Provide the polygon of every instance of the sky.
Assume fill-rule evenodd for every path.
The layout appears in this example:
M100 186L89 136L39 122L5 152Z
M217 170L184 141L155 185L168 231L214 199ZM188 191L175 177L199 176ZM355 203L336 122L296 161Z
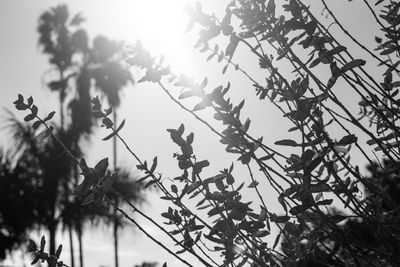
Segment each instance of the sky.
M0 75L1 87L0 107L14 111L11 103L16 99L17 92L27 96L32 95L42 114L58 109L56 98L46 87L45 82L49 77L49 67L48 60L37 45L38 35L36 31L38 17L43 11L62 3L67 3L71 14L81 12L87 20L83 25L92 39L99 34L115 39L135 43L139 38L145 47L155 55L164 54L166 60L178 74L182 72L200 81L207 76L210 89L231 81L235 86L231 99L238 104L241 99L246 98L243 117L254 113L251 131L255 136L262 136L270 143L288 136L289 124L282 119L282 115L270 105L261 104L257 101L250 83L246 78L229 69L226 75L221 75L222 66L215 62L205 63L206 56L198 52L193 46L196 40L197 27L191 33L184 33L188 19L182 8L186 3L194 3L189 0L155 0L151 1L137 0L72 0L68 1L48 0L1 0L0 5L0 31L1 35L0 56ZM245 172L237 162L235 156L225 153L223 145L201 124L174 104L154 84L144 83L128 86L123 93L123 102L118 112L119 119L126 118L126 126L121 133L141 158L151 161L154 156L159 155L159 169L166 178L174 178L179 171L176 162L171 156L178 149L170 140L166 128L176 128L183 122L188 130L195 132L194 149L199 158L209 160L211 165L205 173L210 176L234 162L239 175ZM126 227L121 238L120 266L130 266L145 261L169 262L171 266L180 266L175 260L131 227ZM84 236L85 262L87 266L113 266L112 241L111 230L106 227L101 227L96 230L86 229ZM372 28L371 18L354 3L349 3L344 0L328 0L345 25L350 25L349 30L364 41L371 47L374 30L364 31ZM106 143L99 140L108 134L100 128L85 146L89 164L93 165L103 157L111 155L111 142ZM234 58L244 68L253 72L258 81L263 81L264 73L258 70L258 63L256 59L248 57L244 48L240 47ZM156 218L160 219L159 212L166 208L166 203L160 202L155 192L151 192L143 209ZM205 11L221 17L228 1L201 0ZM119 164L124 166L134 174L136 164L120 144L119 149ZM315 0L304 1L310 4L314 14L325 16L323 9ZM164 237L151 226L145 224L146 228L162 241ZM5 131L1 130L1 144L7 146L9 140ZM63 255L65 262L69 263L68 244L66 241ZM273 203L275 194L265 189L266 197ZM343 101L354 101L354 96L350 96L343 92ZM8 262L18 262L21 255L17 253ZM132 71L136 81L141 73L133 67ZM349 47L362 58L364 54L354 47ZM210 117L210 113L202 110L201 116ZM67 236L60 233L59 240L66 240ZM4 116L4 111L0 116L0 127ZM39 236L43 233L33 233L32 236ZM334 24L331 31L338 31ZM179 95L178 91L173 91L174 95ZM329 17L325 21L329 26Z

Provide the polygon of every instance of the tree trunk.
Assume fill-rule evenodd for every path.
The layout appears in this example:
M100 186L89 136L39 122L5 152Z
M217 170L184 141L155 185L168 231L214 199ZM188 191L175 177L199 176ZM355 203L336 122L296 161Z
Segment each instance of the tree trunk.
M75 266L74 263L74 249L73 242L72 229L71 224L68 224L69 239L70 243L70 248L71 262L70 267L74 267Z
M115 263L115 267L117 267L119 266L118 257L118 224L117 220L118 220L116 216L117 216L117 213L115 211L114 216L115 214L114 228L113 226L114 243L114 247Z
M54 221L50 223L48 228L49 232L49 251L50 255L54 255L55 254L56 246L56 235L57 225Z
M119 267L118 256L118 226L117 211L118 210L114 209L114 223L113 227L114 245L114 246L115 267ZM114 136L113 141L113 163L114 171L118 170L117 169L117 141L116 136ZM114 124L117 128L117 116L116 109L114 106L113 116ZM118 200L116 200L116 204L118 205Z
M78 226L77 232L78 236L79 250L79 257L80 267L83 267L84 266L83 259L83 249L82 232L82 227L80 223Z

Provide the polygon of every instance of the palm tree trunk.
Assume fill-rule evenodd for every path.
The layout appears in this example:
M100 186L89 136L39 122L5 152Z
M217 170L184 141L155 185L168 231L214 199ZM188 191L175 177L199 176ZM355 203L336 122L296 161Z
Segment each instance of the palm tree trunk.
M118 228L117 215L115 211L115 219L113 227L114 243L114 247L115 263L115 267L117 267L119 266L118 255Z
M114 251L115 263L115 267L119 267L118 256L118 226L117 211L118 210L114 209L114 223L113 227L114 245ZM117 141L116 136L114 136L113 141L113 163L114 171L116 171L117 167ZM115 107L114 109L113 116L114 124L117 125L117 115ZM118 199L116 202L117 206L118 204Z
M82 227L80 223L78 226L77 232L78 234L79 251L79 255L80 267L83 267L84 266L83 259L83 250L82 233Z
M49 234L49 241L50 245L49 250L50 255L54 255L55 254L56 246L56 234L57 226L56 222L52 221L48 226Z
M74 267L75 266L74 261L74 248L73 243L72 228L70 222L68 225L69 238L70 244L70 251L71 259L71 263L70 267Z

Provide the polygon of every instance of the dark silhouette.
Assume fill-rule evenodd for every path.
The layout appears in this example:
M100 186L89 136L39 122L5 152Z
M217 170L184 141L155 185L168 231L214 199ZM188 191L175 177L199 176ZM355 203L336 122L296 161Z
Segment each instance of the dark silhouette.
M36 170L30 167L28 162L23 158L17 162L14 167L10 157L10 153L1 152L0 157L0 242L0 260L5 258L7 254L27 240L27 231L35 228L36 224L36 214L38 203L34 201L34 188L31 182L37 175Z
M59 144L50 138L42 139L37 137L41 129L35 129L10 115L8 126L14 143L13 150L1 155L0 174L0 200L4 200L0 206L0 258L4 258L6 253L26 240L27 231L43 227L48 230L49 252L54 255L56 247L55 235L58 230L68 231L70 241L71 267L74 266L73 232L77 232L79 247L79 256L80 266L83 267L83 254L82 241L83 229L86 222L96 225L101 222L113 223L114 235L117 245L117 229L124 225L122 217L116 215L111 207L80 206L81 199L72 197L72 190L78 184L79 174L77 167L65 153ZM55 127L55 131L59 138L78 158L83 155L79 143L89 139L93 124L90 107L90 99L91 81L94 80L96 87L104 93L112 106L117 107L120 102L119 91L130 81L134 82L130 72L119 63L123 49L123 43L112 41L102 36L95 38L91 48L86 31L80 27L84 19L80 14L70 17L67 5L60 5L46 11L40 16L38 26L39 44L43 52L49 56L49 62L52 67L51 78L48 82L48 88L59 95L59 123ZM122 169L117 182L114 186L123 196L132 201L139 202L143 200L142 187L136 185L128 172ZM118 201L111 193L109 197ZM113 168L116 168L116 156ZM7 206L6 203L15 203ZM115 256L118 249L116 245Z

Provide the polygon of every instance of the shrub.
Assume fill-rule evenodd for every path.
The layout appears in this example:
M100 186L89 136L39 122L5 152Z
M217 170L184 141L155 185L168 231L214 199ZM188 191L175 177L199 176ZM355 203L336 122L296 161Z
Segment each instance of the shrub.
M224 64L222 72L226 72L229 66L249 79L259 100L275 106L292 125L289 131L294 138L270 141L252 135L250 129L251 119L243 119L241 113L245 102L235 103L229 96L234 84L209 86L206 78L199 83L185 76L173 74L138 43L130 48L127 62L143 70L145 74L138 82L154 82L180 107L202 123L226 146L226 152L236 154L239 162L248 168L248 177L242 182L235 175L234 166L221 167L212 177L204 177L203 170L209 166L208 160L197 158L192 145L196 141L194 133L188 131L184 125L167 130L180 151L173 154L180 170L172 184L164 180L157 168L157 157L150 161L143 160L125 141L120 131L125 121L116 126L110 118L111 109L104 109L98 98L92 99L92 113L111 133L103 139L116 138L125 145L143 175L137 182L159 187L163 200L169 201L170 206L162 215L165 219L165 227L128 202L134 213L143 217L169 236L181 249L174 251L147 233L133 217L110 200L108 194L120 194L112 187L116 174L106 175L107 166L101 160L93 169L87 166L84 159L73 158L82 170L84 181L75 189L75 194L86 197L83 203L108 201L151 239L188 266L350 266L397 266L400 261L398 255L399 242L398 177L400 153L398 138L399 102L397 98L399 82L398 14L400 5L391 1L378 0L373 7L367 0L362 1L381 28L380 36L375 38L376 48L372 50L351 35L331 11L326 2L321 1L329 18L357 48L366 52L366 58L356 58L300 0L286 1L278 8L274 0L239 0L230 2L222 19L203 13L200 4L188 9L190 17L189 29L196 24L201 28L197 45L200 51ZM247 50L247 56L258 58L258 66L265 74L265 81L258 82L249 70L242 69L233 59L239 45ZM336 90L339 85L360 96L359 115L354 113L355 103L348 105ZM37 118L46 128L45 132L57 139L47 122L40 119L20 95L15 103L18 109L30 109L26 121ZM276 192L282 209L279 214L271 212L262 189L267 187ZM372 176L364 174L349 156L355 151L371 167ZM222 123L223 131L217 130L198 112L204 109L212 110L214 119ZM258 200L252 202L242 191L245 186L252 189ZM210 49L210 41L222 42L226 38L229 44L222 49L218 45ZM186 98L201 99L192 108L183 103ZM189 263L182 254L192 254L199 263ZM168 87L185 88L179 95L169 91ZM370 70L367 61L379 66Z

